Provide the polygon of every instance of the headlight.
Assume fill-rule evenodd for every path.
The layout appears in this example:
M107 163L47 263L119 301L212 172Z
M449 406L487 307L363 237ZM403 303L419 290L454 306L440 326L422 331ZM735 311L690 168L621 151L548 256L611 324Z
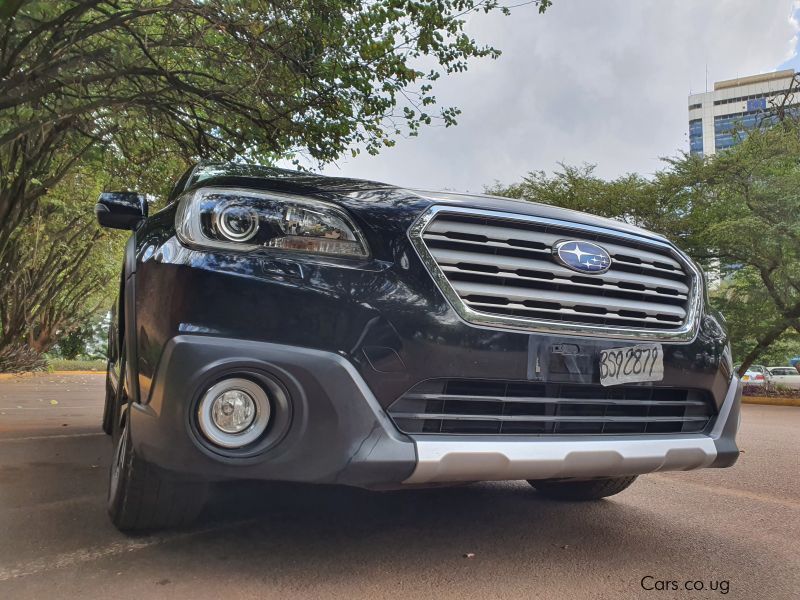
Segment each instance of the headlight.
M353 257L365 257L369 254L363 236L344 212L332 205L309 199L243 189L202 188L181 197L176 216L176 231L181 242L190 246L241 251L248 251L264 248Z

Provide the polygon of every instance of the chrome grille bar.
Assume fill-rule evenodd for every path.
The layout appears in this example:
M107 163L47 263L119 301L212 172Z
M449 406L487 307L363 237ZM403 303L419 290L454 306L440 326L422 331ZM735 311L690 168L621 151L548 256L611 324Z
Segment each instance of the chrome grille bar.
M614 299L590 293L572 293L536 288L528 288L490 283L479 283L457 281L452 283L457 292L464 298L470 298L476 296L487 296L504 298L512 302L524 303L530 301L536 302L558 304L560 308L573 308L577 306L598 308L598 314L605 314L606 311L613 312L621 310L627 310L658 318L662 315L683 319L686 313L682 307L673 305L625 299Z
M481 225L444 219L433 223L426 233L434 237L443 237L449 239L458 239L466 234L470 236L465 239L477 241L480 237L485 241L503 242L509 245L513 245L509 241L523 240L546 246L548 253L550 248L564 236L545 232L532 232L517 228L492 225ZM663 269L665 264L668 270L681 271L681 265L673 259L656 253L640 250L636 250L636 256L643 264L657 265ZM623 261L630 256L631 248L605 242L604 246L612 257Z
M522 268L532 274L527 277L540 277L545 279L560 278L566 283L575 282L577 278L585 283L589 281L595 282L600 280L583 278L577 273L559 265L550 260L550 252L545 253L544 257L526 258L486 254L476 252L442 249L433 248L430 249L432 255L443 269L451 265L463 270L463 265L480 265L493 268L498 273L516 273ZM619 285L622 290L638 290L687 296L689 289L685 282L613 269L603 274L603 283ZM484 269L482 272L491 272Z

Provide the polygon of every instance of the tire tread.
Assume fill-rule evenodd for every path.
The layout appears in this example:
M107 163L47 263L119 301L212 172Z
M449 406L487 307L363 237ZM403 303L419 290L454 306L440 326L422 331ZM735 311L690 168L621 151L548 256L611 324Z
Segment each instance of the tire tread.
M199 482L186 482L174 480L165 473L138 457L129 445L120 484L118 487L121 498L109 499L109 512L114 525L122 531L141 531L181 527L188 524L196 518L205 503L206 484Z

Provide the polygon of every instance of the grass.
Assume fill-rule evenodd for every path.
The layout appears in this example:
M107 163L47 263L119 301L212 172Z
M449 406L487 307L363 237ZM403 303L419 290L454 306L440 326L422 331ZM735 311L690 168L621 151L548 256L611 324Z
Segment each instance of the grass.
M96 371L103 372L106 368L106 362L104 359L82 360L71 360L55 358L50 358L47 363L47 369L50 371Z

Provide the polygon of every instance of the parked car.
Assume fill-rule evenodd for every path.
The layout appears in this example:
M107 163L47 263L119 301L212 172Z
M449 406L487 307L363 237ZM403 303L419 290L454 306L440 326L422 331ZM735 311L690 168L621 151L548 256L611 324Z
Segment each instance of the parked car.
M249 479L339 484L379 490L486 480L528 480L540 495L563 500L596 500L625 490L641 473L732 466L739 454L736 444L741 384L733 375L728 339L720 318L704 302L703 277L698 267L665 238L627 224L545 205L488 196L422 192L384 184L241 165L200 164L180 178L163 210L149 216L146 199L132 192L102 193L95 211L102 226L134 230L127 244L109 341L105 430L114 437L107 506L115 526L126 531L184 524L200 511L209 482Z
M763 387L766 389L770 389L770 374L766 366L759 365L751 365L741 377L742 382L746 385L757 387ZM738 365L733 368L736 371L740 370Z
M782 388L793 389L800 389L800 373L793 367L779 366L781 367L767 367L770 374L770 382L773 387L778 389Z

